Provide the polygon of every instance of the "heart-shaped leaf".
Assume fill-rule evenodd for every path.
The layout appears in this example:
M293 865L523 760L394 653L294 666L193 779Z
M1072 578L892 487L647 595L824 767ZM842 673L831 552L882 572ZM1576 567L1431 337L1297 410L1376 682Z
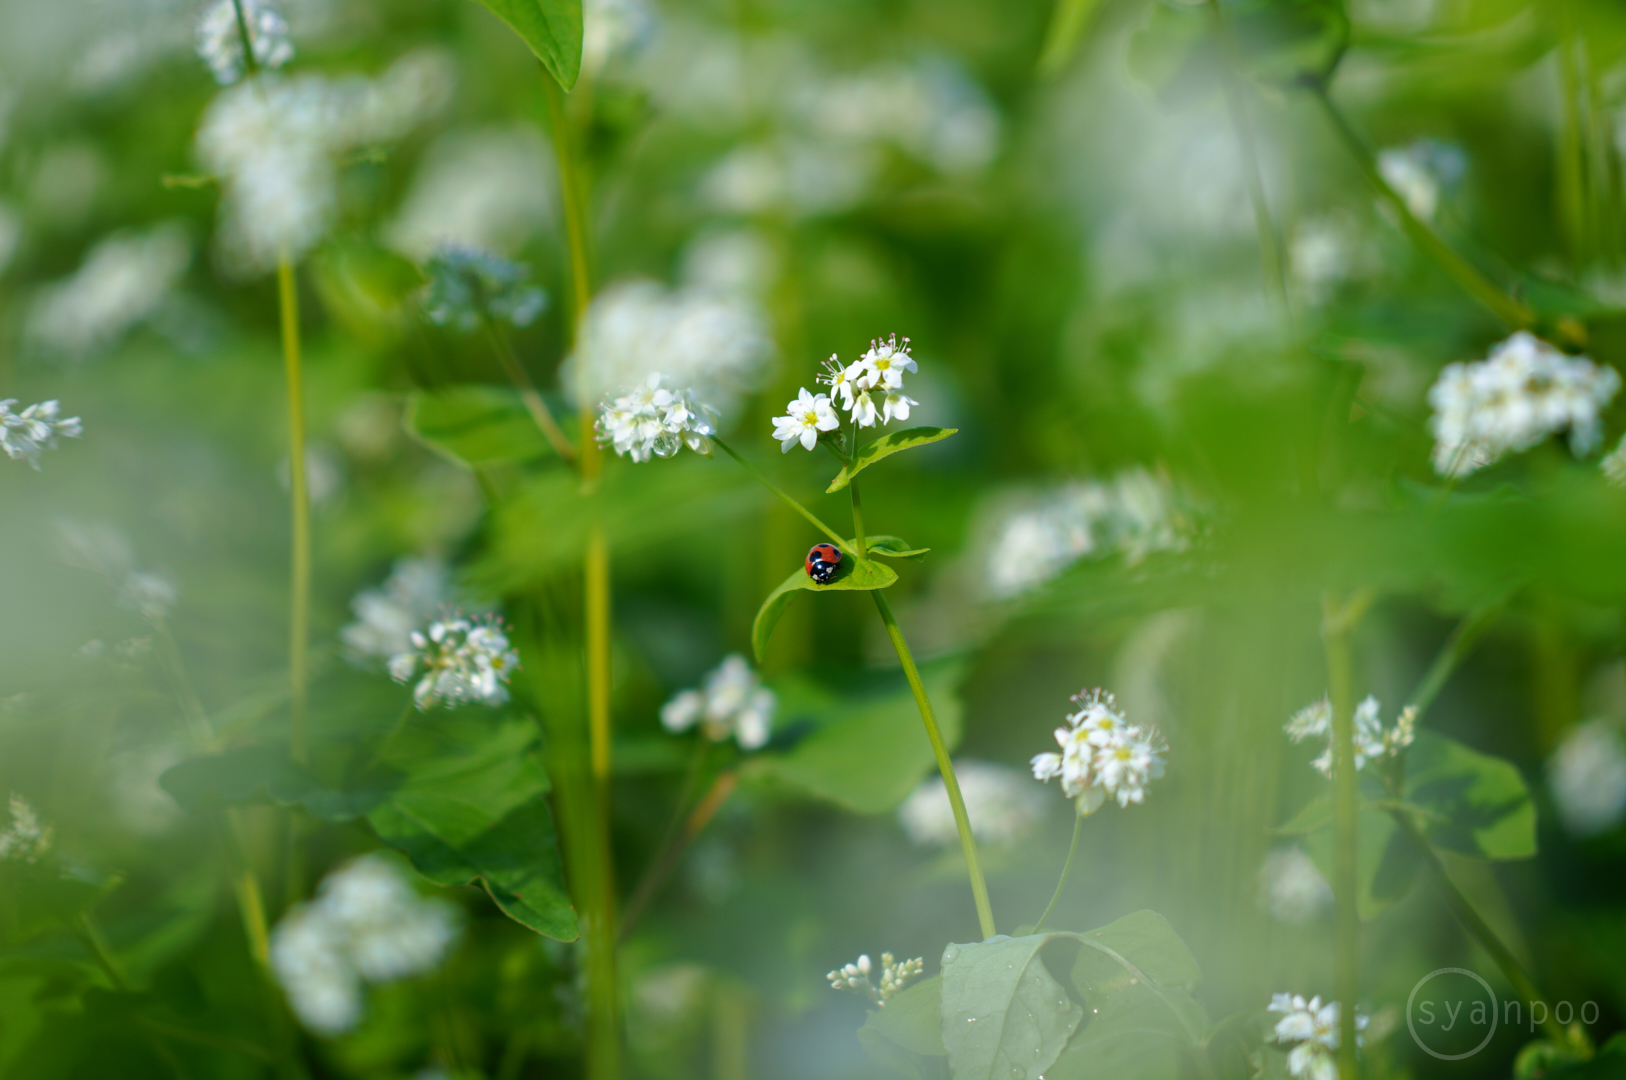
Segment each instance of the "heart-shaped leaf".
M1512 762L1476 751L1461 743L1429 731L1422 731L1406 755L1405 800L1433 813L1419 822L1429 841L1440 848L1483 858L1501 860L1530 858L1537 853L1535 808L1522 775Z
M941 1034L954 1080L1029 1080L1045 1074L1059 1056L1085 1013L1048 970L1037 954L1055 935L1032 935L1014 939L998 935L980 943L948 945L942 956Z
M884 534L866 537L866 549L868 554L883 556L889 558L905 558L917 561L931 550L927 548L916 548L898 537Z
M509 25L521 38L563 88L568 91L574 86L580 71L583 37L582 0L479 0L482 4Z
M846 487L858 473L881 459L904 450L937 442L956 433L958 429L950 429L922 426L889 433L861 448L852 462L843 468L827 489L827 493L832 493Z
M848 555L842 559L834 579L825 584L816 583L807 574L804 568L798 568L766 598L755 619L752 636L753 648L758 661L762 660L773 631L788 605L797 593L803 591L823 592L830 591L869 591L887 588L897 581L897 573L885 564Z
M505 462L530 461L554 453L517 393L510 388L479 384L465 384L446 387L432 392L416 391L409 400L404 422L408 431L432 450L451 461L469 467Z

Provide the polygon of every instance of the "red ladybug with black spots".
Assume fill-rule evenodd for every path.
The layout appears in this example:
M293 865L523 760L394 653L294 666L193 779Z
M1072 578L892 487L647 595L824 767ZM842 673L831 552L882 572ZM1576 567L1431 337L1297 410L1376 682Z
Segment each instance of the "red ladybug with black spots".
M833 544L821 543L813 546L806 555L805 566L807 576L819 585L828 584L835 576L839 569L842 558L841 552Z

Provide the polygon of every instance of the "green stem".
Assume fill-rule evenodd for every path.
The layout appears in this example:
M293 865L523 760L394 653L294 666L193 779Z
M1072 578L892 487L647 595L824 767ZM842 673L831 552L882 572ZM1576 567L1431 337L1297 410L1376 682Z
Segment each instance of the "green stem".
M258 73L259 67L257 59L254 54L251 35L243 6L242 0L232 0L233 8L238 34L244 57L244 69L247 75L252 76Z
M718 775L708 790L684 822L673 843L662 851L644 879L638 891L628 903L622 921L619 940L623 942L629 937L633 927L679 864L692 842L713 818L737 787L738 775L734 770L726 770Z
M1535 319L1529 307L1510 295L1450 247L1431 226L1420 220L1383 176L1371 151L1330 96L1324 85L1315 85L1313 92L1335 130L1365 177L1380 197L1393 211L1403 231L1423 253L1434 261L1466 291L1512 328L1527 328Z
M796 500L766 477L718 437L712 435L711 442L731 457L769 490L783 500L805 519L834 542L839 549L850 551L852 546L843 538L804 507Z
M994 936L997 932L971 826L955 771L915 662L883 590L872 590L871 595L902 666L913 694L946 787L967 864L967 869L980 926L984 939Z
M1495 620L1510 595L1510 591L1482 605L1464 617L1452 632L1432 663L1407 703L1417 707L1416 721L1419 721L1462 660L1477 643L1479 639Z
M307 739L308 651L311 574L311 537L305 454L305 434L297 288L292 261L285 253L279 260L278 273L281 325L288 403L291 521L290 681L290 750L295 761L304 762L308 756Z
M127 992L130 986L122 971L106 948L85 914L79 913L66 920L68 927L116 991Z
M1342 604L1330 594L1324 601L1323 632L1330 700L1333 715L1332 736L1334 759L1334 841L1335 951L1334 980L1336 997L1341 1003L1338 1063L1341 1080L1355 1080L1358 1076L1355 1020L1359 986L1357 831L1358 794L1354 755L1354 687L1349 633L1354 603Z
M577 457L575 448L566 437L533 382L525 371L507 338L503 335L490 317L482 314L482 320L495 353L509 378L519 393L525 407L556 453L568 463L574 463Z
M867 556L867 542L863 523L859 488L856 480L851 480L848 485L851 495L852 512L854 527L854 542L856 549L856 555L861 559Z
M1038 933L1046 923L1063 894L1065 886L1068 880L1081 837L1084 815L1077 813L1075 807L1075 821L1069 851L1054 893L1043 913L1034 926L1033 933Z

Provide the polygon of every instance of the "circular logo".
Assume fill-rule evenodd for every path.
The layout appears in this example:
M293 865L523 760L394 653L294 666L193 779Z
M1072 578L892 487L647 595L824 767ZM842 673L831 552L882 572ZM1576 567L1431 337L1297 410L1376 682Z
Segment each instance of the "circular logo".
M1448 967L1435 970L1426 975L1415 985L1408 998L1406 1010L1407 1025L1415 1043L1428 1054L1440 1060L1458 1060L1475 1055L1488 1045L1497 1027L1497 1001L1489 984L1475 972L1462 968ZM1482 987L1489 1000L1489 1026L1482 1040L1473 1048L1460 1053L1442 1053L1427 1045L1420 1036L1416 1027L1414 1004L1419 991L1434 978L1450 974L1468 976ZM1450 1001L1445 1002L1443 1007L1450 1020L1450 1026L1454 1026L1461 1018L1460 1013L1466 1011L1466 1002L1460 999L1455 1002L1456 1011L1452 1011ZM1425 1018L1425 1024L1432 1021L1434 1001L1428 1000L1423 1003L1428 1014Z

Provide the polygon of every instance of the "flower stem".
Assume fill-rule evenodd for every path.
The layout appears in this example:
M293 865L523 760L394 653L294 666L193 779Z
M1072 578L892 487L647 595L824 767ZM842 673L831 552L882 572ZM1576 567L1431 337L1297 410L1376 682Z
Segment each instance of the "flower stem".
M1534 322L1534 315L1527 305L1510 295L1449 246L1432 227L1413 214L1405 200L1383 176L1371 151L1339 107L1332 100L1324 84L1316 84L1312 90L1335 130L1360 169L1379 196L1393 211L1403 231L1424 254L1435 262L1465 290L1511 328L1527 328Z
M1033 933L1038 933L1048 920L1061 897L1069 877L1081 836L1084 816L1075 812L1075 821L1069 851L1054 893L1043 913L1034 926Z
M838 548L851 551L851 545L843 538L804 507L795 499L768 479L759 471L719 438L713 435L710 441L731 457L769 490L783 500L803 517L834 542Z
M1359 985L1357 829L1358 796L1354 754L1354 689L1349 631L1358 613L1354 599L1341 604L1335 596L1324 597L1322 631L1333 717L1334 785L1334 846L1335 948L1334 981L1336 998L1341 1002L1338 1071L1342 1080L1356 1080L1358 1073L1355 1020Z
M870 593L901 663L918 707L948 794L967 864L967 869L981 931L985 939L994 936L997 932L971 826L955 771L915 662L883 590L876 589Z
M682 828L657 856L649 871L626 906L620 932L620 940L624 942L630 934L632 928L676 868L691 843L713 818L736 788L738 779L737 773L731 769L719 774L684 822Z
M97 966L108 979L113 989L122 992L130 990L129 983L85 914L79 913L65 919L69 929Z
M303 763L308 755L307 741L308 649L311 576L311 541L305 453L305 423L303 403L297 286L292 262L286 253L279 259L278 274L281 328L288 402L291 522L290 683L290 748L293 759Z
M531 379L522 366L510 343L489 316L482 315L482 320L495 353L509 378L517 390L527 410L554 450L566 463L575 463L577 455L575 447L568 440Z
M857 556L862 559L867 555L867 544L863 522L859 489L856 480L848 482L851 494L852 514L853 518L855 543Z

